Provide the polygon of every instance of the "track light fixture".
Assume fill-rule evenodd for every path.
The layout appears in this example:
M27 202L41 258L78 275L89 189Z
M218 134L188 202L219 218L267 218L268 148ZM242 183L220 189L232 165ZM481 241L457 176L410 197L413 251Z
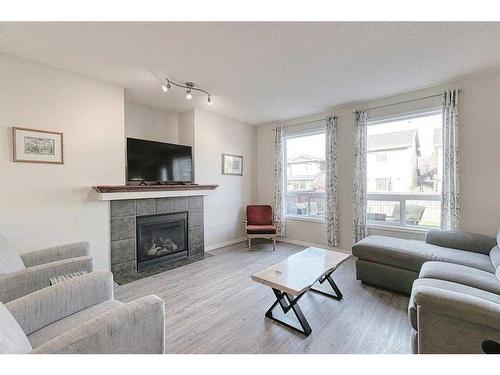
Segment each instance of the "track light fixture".
M167 93L171 87L171 85L177 86L177 87L186 89L186 98L187 100L191 100L193 98L192 91L196 91L201 92L207 95L207 102L208 106L213 104L212 96L209 92L199 88L195 87L195 84L192 82L187 82L184 84L177 83L172 81L167 78L166 79L166 84L162 84L161 86L163 93Z

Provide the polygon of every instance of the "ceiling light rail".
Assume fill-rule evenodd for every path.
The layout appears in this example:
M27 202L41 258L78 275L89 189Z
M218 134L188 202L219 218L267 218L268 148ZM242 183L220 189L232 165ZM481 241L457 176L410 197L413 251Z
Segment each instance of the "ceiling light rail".
M197 87L194 86L196 85L192 82L186 82L185 84L177 83L167 78L165 78L166 83L161 86L162 89L164 93L167 93L172 86L172 85L181 88L186 89L186 98L187 100L191 100L193 98L192 91L196 91L201 92L207 95L207 104L212 106L213 102L211 93L207 91Z

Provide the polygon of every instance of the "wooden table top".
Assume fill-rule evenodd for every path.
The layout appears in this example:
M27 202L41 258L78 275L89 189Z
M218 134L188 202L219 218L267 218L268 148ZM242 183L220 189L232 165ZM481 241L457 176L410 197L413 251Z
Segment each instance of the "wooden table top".
M312 247L310 247L296 254L295 254L280 262L269 267L264 270L251 275L252 280L265 285L288 293L295 296L310 288L317 280L330 271L336 268L342 263L352 256L344 253Z

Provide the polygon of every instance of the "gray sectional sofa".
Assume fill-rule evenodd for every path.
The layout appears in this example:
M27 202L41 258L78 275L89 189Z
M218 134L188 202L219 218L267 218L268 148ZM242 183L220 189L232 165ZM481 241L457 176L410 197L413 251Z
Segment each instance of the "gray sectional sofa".
M412 331L412 348L414 353L481 353L484 344L488 339L500 343L500 229L496 238L472 233L433 230L428 233L425 242L399 239L377 236L370 236L357 243L352 250L357 259L356 264L357 278L363 282L410 295L408 313Z
M425 242L380 236L369 236L355 244L351 250L356 259L356 273L357 279L363 282L391 290L407 294L411 293L413 283L418 277L424 263L430 261L437 261L457 264L488 272L493 274L500 260L500 250L492 252L492 249L498 244L496 238L478 234L454 231L431 230L427 233Z

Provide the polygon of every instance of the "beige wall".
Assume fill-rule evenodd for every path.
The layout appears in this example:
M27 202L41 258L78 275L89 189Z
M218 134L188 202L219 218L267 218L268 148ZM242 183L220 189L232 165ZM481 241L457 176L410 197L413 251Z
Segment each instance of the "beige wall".
M127 137L151 140L170 143L178 143L178 115L149 107L126 101L125 104L125 133Z
M109 204L92 199L90 186L101 184L123 184L125 176L124 163L125 148L124 143L124 94L122 88L0 53L0 232L12 240L21 252L74 241L89 241L97 269L109 269ZM64 132L64 165L21 163L12 163L12 145L11 130L13 126Z
M288 125L324 118L328 114L336 114L339 118L338 158L339 164L339 189L341 240L341 248L350 249L352 242L352 148L352 113L356 108L369 107L409 100L438 93L445 88L457 87L462 89L460 108L460 126L459 133L460 139L462 210L464 230L493 235L500 224L500 197L498 193L500 187L500 118L497 113L497 107L500 100L500 72L468 79L369 102L361 105L349 105L332 109L328 112L283 122ZM257 191L259 203L272 203L273 195L273 150L272 129L275 124L267 124L259 127L257 138L258 172ZM287 239L317 244L325 246L324 224L315 222L295 221L288 220L287 225ZM370 117L382 117L396 113L408 112L440 105L440 98L436 97L370 111ZM423 238L422 234L375 230L370 230L374 234L382 234L410 238Z
M221 245L234 242L243 239L244 231L242 222L244 218L244 210L247 204L253 204L256 200L256 170L257 162L255 153L257 129L253 126L248 125L207 112L199 110L194 110L195 179L199 183L210 183L219 184L218 188L207 196L205 200L205 243L207 250ZM243 155L243 176L222 175L222 153Z

